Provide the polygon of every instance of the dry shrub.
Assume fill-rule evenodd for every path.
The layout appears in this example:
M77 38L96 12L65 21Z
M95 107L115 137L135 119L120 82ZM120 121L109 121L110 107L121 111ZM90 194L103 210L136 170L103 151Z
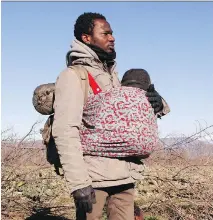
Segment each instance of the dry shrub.
M189 137L183 137L166 139L170 141L169 145L164 142L162 142L158 149L147 161L147 168L144 180L137 184L136 197L136 203L140 205L144 212L150 215L158 216L158 219L169 219L173 220L177 219L192 220L209 220L213 219L213 156L212 151L213 145L211 137L212 137L212 133L206 133L212 129L212 125L203 129ZM198 141L203 133L208 134L210 138L204 141Z
M189 220L213 220L213 161L212 146L211 138L204 142L197 141L199 135L204 133L210 135L209 131L212 126L200 130L190 137L171 138L169 144L164 140L155 153L146 161L147 169L144 175L144 179L137 184L135 202L142 208L146 215L153 216L158 216L151 219L168 220L182 219ZM66 183L63 177L56 175L53 168L46 161L45 149L40 142L33 140L34 129L37 124L36 122L32 127L27 135L20 139L10 130L2 132L2 159L1 163L2 171L2 208L2 219L25 219L30 216L39 216L38 219L45 219L44 216L62 216L68 219L75 219L75 212L73 200L70 196Z
M15 220L24 219L30 216L34 217L38 215L40 219L45 219L45 216L60 216L69 217L69 219L74 219L75 214L73 200L70 198L66 183L63 177L56 175L54 168L47 163L46 158L46 152L40 141L34 141L35 130L35 126L39 123L35 123L30 130L30 132L24 137L20 139L10 130L2 132L1 151L2 158L1 165L2 170L1 177L2 188L1 193L1 201L2 219L13 219ZM59 217L55 219L63 219Z

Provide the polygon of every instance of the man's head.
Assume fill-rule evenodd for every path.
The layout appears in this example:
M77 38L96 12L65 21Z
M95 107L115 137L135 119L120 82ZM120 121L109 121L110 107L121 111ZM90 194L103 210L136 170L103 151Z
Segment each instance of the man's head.
M84 13L77 18L74 28L74 35L76 39L87 45L92 45L102 49L103 50L108 53L110 53L114 52L114 45L115 39L112 35L112 30L109 23L107 22L105 17L102 15L98 13Z
M149 87L151 83L151 80L149 75L147 71L143 69L131 69L127 71L126 70L125 74L124 74L121 82L122 86L126 86L140 88L146 91Z

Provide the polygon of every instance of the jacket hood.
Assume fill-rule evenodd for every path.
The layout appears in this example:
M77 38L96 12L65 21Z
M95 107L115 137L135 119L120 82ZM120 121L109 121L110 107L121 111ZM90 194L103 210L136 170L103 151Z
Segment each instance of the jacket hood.
M71 49L68 53L67 55L67 59L71 61L71 65L77 65L77 64L90 66L94 68L99 68L104 69L104 65L103 64L100 60L98 56L93 50L83 43L76 39L74 39L71 45ZM115 69L116 63L115 61L112 61L111 70L112 71Z
M76 39L72 42L71 46L70 57L71 59L76 58L74 59L75 64L80 62L81 63L85 63L85 61L92 60L99 60L99 59L96 53L86 45L85 44L81 42Z

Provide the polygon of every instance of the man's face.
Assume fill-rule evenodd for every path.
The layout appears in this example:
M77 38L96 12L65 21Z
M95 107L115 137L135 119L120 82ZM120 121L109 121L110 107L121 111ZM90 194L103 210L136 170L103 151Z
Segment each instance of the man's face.
M94 22L94 27L93 32L88 39L90 44L92 44L99 47L105 51L109 53L114 52L114 45L115 39L112 35L112 30L108 22L103 19L96 19Z

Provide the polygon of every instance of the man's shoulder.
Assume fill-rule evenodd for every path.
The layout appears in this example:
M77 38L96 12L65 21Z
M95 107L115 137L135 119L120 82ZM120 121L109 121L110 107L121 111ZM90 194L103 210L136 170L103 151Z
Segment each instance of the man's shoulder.
M68 67L67 67L61 71L57 79L61 77L67 77L75 79L76 77L76 79L79 78L78 75L83 75L85 71L85 68L81 66L70 66Z
M60 72L58 76L65 75L71 72L72 72L71 68L67 67L65 68Z
M75 72L76 70L74 66L69 66L65 68L60 72L60 74L58 75L70 73L72 72Z

